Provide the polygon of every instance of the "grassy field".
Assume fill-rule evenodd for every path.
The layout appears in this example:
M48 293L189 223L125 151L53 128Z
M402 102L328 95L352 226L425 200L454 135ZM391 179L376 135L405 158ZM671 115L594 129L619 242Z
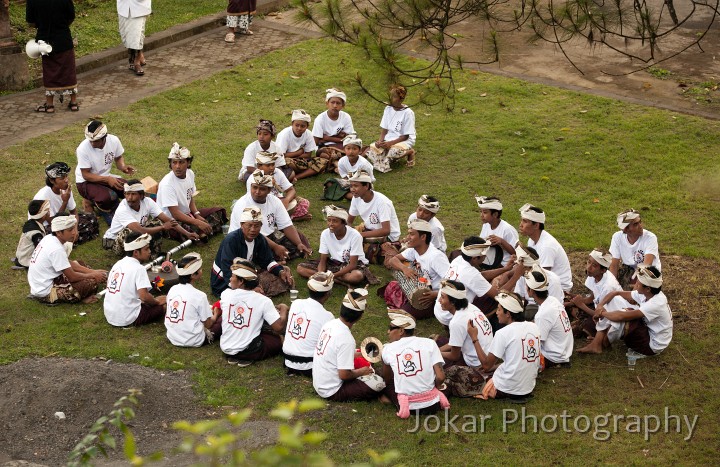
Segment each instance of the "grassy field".
M576 270L582 267L585 253L596 246L608 248L616 213L630 206L642 210L646 228L659 235L662 256L689 256L682 271L664 267L665 276L690 278L667 289L677 319L673 344L658 358L639 362L635 372L627 371L622 345L599 357L576 356L572 369L543 374L525 414L544 418L549 433L533 432L532 420L503 425L520 407L497 401L451 400L458 430L465 415L488 416L483 433L408 433L415 421L399 421L390 408L376 403L334 404L308 418L311 424L332 434L324 447L337 462L366 461L365 449L400 449L407 464L517 463L520 458L545 463L697 464L714 460L719 439L716 429L720 392L711 381L718 381L719 303L712 284L718 276L715 257L720 194L720 123L472 72L459 75L458 112L448 113L440 107L416 108L418 166L379 175L376 189L393 199L401 221L415 209L416 198L425 193L439 197L450 248L481 229L473 194L500 195L506 207L504 218L516 226L519 221L518 208L527 201L547 210L547 228L574 256ZM348 92L348 111L366 143L378 137L382 107L353 87L353 76L360 69L379 90L385 84L354 49L327 41L309 41L193 84L139 102L124 110L104 114L110 132L122 138L127 162L158 181L167 171L166 154L174 141L191 148L202 206L221 205L227 207L246 190L235 181L245 146L255 138L253 128L259 118L271 118L280 129L288 125L292 108L303 108L314 116L324 110L324 90L334 85ZM285 377L278 358L243 369L227 367L218 348L176 349L166 341L162 324L128 330L110 328L105 322L100 304L48 308L24 299L28 289L24 273L12 271L0 293L0 364L31 356L103 357L161 368L192 370L198 397L211 405L251 406L260 414L282 400L313 396L310 381ZM1 152L0 222L6 234L0 240L0 250L7 259L13 255L27 202L44 183L43 165L59 159L75 165L74 151L83 136L81 123ZM683 423L683 432L655 433L646 441L642 433L627 432L627 422L602 426L604 416L663 415L667 406L670 415L699 416L691 440ZM323 176L298 183L298 193L310 200L315 220L299 225L316 250L323 223L320 213ZM373 293L370 310L352 330L358 341L367 336L384 338L387 327L384 304ZM72 256L108 269L114 260L95 242L78 247ZM210 265L220 242L219 238L198 249ZM437 323L421 322L419 335L441 331ZM337 313L341 292L337 291L327 308ZM342 56L342 67L326 66ZM605 441L601 429L616 431ZM411 103L419 88L412 88L407 99ZM561 426L565 410L569 433ZM207 266L203 287L209 292ZM593 425L585 431L584 415ZM552 430L553 415L559 424Z

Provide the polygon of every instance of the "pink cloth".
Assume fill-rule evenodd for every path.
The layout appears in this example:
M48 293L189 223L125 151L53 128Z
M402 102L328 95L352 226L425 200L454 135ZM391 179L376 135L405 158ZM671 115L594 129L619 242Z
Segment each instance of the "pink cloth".
M410 414L409 404L412 403L428 402L433 400L434 398L439 397L439 401L442 408L446 409L450 407L449 402L444 394L436 388L431 389L431 390L421 393L413 395L397 394L398 402L400 409L396 414L400 418L405 419L409 418Z

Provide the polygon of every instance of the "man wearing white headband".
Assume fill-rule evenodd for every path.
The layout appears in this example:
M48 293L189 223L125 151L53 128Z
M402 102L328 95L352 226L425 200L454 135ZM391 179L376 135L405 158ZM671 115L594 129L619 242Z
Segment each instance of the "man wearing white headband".
M218 250L212 268L211 281L210 281L213 294L218 297L228 287L231 276L231 267L235 258L244 258L250 261L261 269L258 279L264 294L269 297L277 296L289 290L295 284L290 268L278 263L275 259L267 240L261 233L263 222L263 215L261 210L255 207L245 207L240 216L240 228L229 233L223 240Z
M166 336L173 345L181 347L199 347L207 343L212 343L215 336L219 334L221 327L220 319L221 312L219 308L212 308L205 293L199 290L195 286L202 276L202 257L197 253L188 253L177 263L178 283L169 290L166 301L166 310L164 323L167 330Z
M389 322L388 335L389 343L384 345L382 352L383 368L382 372L386 385L385 393L398 410L397 416L406 419L413 415L429 415L450 407L446 397L439 389L443 385L445 378L443 367L444 361L436 343L430 339L414 336L416 323L413 317L402 310L388 309Z
M113 326L120 327L144 325L162 320L165 315L166 296L153 297L149 291L152 287L146 268L143 264L149 261L151 256L150 247L151 237L148 233L142 234L134 232L126 236L124 245L125 257L120 260L111 268L107 278L107 291L104 296L104 312L106 320Z
M577 318L581 319L583 333L589 338L595 338L597 331L608 331L608 340L615 343L622 335L622 326L612 326L612 322L604 318L595 323L593 316L600 303L609 293L623 290L613 273L608 272L613 256L601 250L595 249L590 252L586 262L586 276L585 285L590 291L590 295L574 295L571 300L581 313ZM630 307L630 303L618 295L605 305L606 310L614 311ZM584 353L594 348L593 342L577 351Z
M620 230L613 234L610 247L610 253L613 257L609 270L618 280L624 289L632 284L632 276L639 265L653 266L661 270L657 236L653 233L644 229L640 213L633 208L617 214L617 224Z
M70 166L63 162L55 162L45 167L45 186L36 193L33 198L35 200L49 200L49 213L50 217L54 217L58 212L68 212L72 215L78 216L77 208L72 189L70 185L68 176L71 170ZM49 230L50 225L49 222L45 224L46 229Z
M572 273L569 260L565 251L559 242L550 234L545 229L545 211L530 204L526 204L520 208L521 221L520 224L520 233L528 237L527 245L536 249L539 256L540 265L545 269L554 272L561 280L563 290L569 292L572 287Z
M294 186L280 169L276 168L275 162L279 157L275 154L264 152L259 152L256 159L257 170L261 170L263 174L271 176L273 180L272 186L270 194L280 199L283 205L290 215L291 219L294 221L311 220L312 216L309 212L309 207L310 203L307 199L299 197ZM247 192L249 193L254 182L254 177L249 177L246 182Z
M538 253L534 248L524 246L519 242L516 248L517 259L511 271L504 275L499 277L495 283L497 287L507 290L512 290L526 301L525 310L525 315L527 320L532 320L537 312L538 306L536 302L528 295L526 284L526 275L535 267L540 267L547 278L548 282L548 293L562 303L564 302L564 294L561 281L557 274L541 266Z
M490 242L480 237L471 236L465 239L459 250L460 254L451 261L448 269L443 278L462 282L466 289L466 295L468 302L474 305L489 317L493 317L496 304L494 298L499 290L489 282L497 275L505 271L509 271L512 266L481 273L479 268L483 264L486 253L491 246ZM440 323L447 326L452 318L450 313L443 310L438 299L434 306L434 314ZM492 318L491 323L495 324Z
M222 333L220 339L220 347L229 364L245 367L256 361L266 359L279 354L282 346L281 336L284 332L287 321L288 306L283 304L274 305L271 299L255 291L259 284L254 263L239 258L232 267L230 287L221 293L220 304L222 312ZM263 323L267 323L270 329L263 329Z
M502 248L502 258L500 262L501 266L506 266L510 260L510 256L515 254L515 246L519 240L518 232L513 226L501 218L503 209L500 199L490 196L474 196L481 214L482 228L479 236L486 239L493 245ZM497 264L496 258L492 258L487 257L485 263L487 265Z
M365 171L369 176L371 183L375 182L372 165L364 157L360 155L362 151L362 141L357 135L349 134L343 140L343 145L344 155L338 160L336 171L340 177L327 179L324 185L323 199L334 201L338 201L343 199L352 200L353 197L350 191L350 185L349 178L356 172L361 171Z
M292 112L291 125L280 132L277 137L277 142L278 150L285 156L287 164L294 170L297 180L313 176L323 172L327 169L329 160L325 157L321 157L313 154L318 148L312 133L308 128L311 121L310 115L302 109L297 109Z
M503 327L496 332L490 347L487 351L477 341L480 329L468 321L468 332L472 339L482 367L486 371L491 371L500 359L502 362L495 370L491 379L487 381L479 398L510 399L517 403L525 403L530 398L535 387L541 358L540 345L540 331L536 324L525 320L523 299L515 294L501 291L496 298L498 302L498 318Z
M632 291L614 291L607 294L604 299L599 302L594 315L596 320L606 319L611 322L609 328L605 330L598 330L595 338L590 345L577 351L585 353L600 353L613 343L609 336L614 335L620 337L630 349L640 354L649 356L659 354L669 345L672 339L673 327L672 313L668 304L667 298L661 289L663 280L660 272L656 267L640 265L637 269L637 278ZM630 303L630 307L621 310L611 311L605 307L616 297L621 297ZM615 328L621 328L620 332Z
M234 203L231 215L229 233L240 228L240 219L244 210L250 207L259 209L262 213L262 227L261 232L265 237L277 260L281 262L301 256L306 256L312 253L306 237L297 230L282 202L276 197L270 195L273 184L272 177L264 174L261 170L256 170L252 175L250 188L248 192Z
M367 296L367 289L350 289L343 299L340 311L340 317L328 322L322 327L313 356L313 386L318 395L322 398L338 402L374 399L380 397L381 391L385 388L385 384L381 377L375 373L371 365L355 367L355 358L360 355L356 350L356 342L351 332L351 328L362 316L366 308Z
M287 164L284 156L277 145L272 139L276 133L275 126L271 120L260 119L258 124L255 128L257 136L257 139L248 145L245 150L242 161L242 167L239 175L238 180L244 183L253 174L256 169L256 161L257 155L261 152L265 152L275 154L278 156L275 162L275 167L281 170L286 177L290 180L294 180L295 176L294 172Z
M393 202L386 196L372 189L372 177L368 172L361 171L352 175L349 179L351 192L353 196L349 210L348 225L352 225L357 215L364 221L358 229L366 242L370 239L375 243L382 243L382 239L392 242L398 241L400 236L400 226Z
M136 172L135 168L125 163L123 146L117 137L108 133L105 124L94 119L85 128L85 138L78 146L76 152L78 163L75 172L76 185L81 196L95 205L103 212L113 213L123 196L123 188L126 180L116 175L110 174L113 163L120 172L132 175Z
M407 92L404 86L396 84L389 89L390 104L385 107L383 116L380 123L381 131L379 139L370 145L367 153L367 157L378 171L385 173L391 170L390 163L403 158L407 158L406 167L413 167L415 163L415 152L414 147L416 138L415 117L413 110L403 103Z
M411 214L408 219L408 224L417 219L425 221L429 223L432 229L432 245L444 253L447 251L447 244L445 238L445 228L436 216L440 208L440 204L438 199L432 196L426 195L422 195L419 199L416 211Z
M347 226L348 213L345 209L332 205L324 207L323 213L327 220L327 228L321 233L319 250L320 260L309 260L298 265L297 270L302 277L309 277L317 271L323 272L331 271L337 280L350 285L356 285L366 282L374 285L380 282L368 269L368 262L363 251L363 240L361 235L358 231Z
M161 236L168 236L167 232L174 230L181 236L197 241L199 237L195 232L188 232L174 219L165 214L155 201L145 196L145 188L139 179L131 179L124 186L124 199L118 207L113 218L111 225L105 233L102 240L103 249L110 249L118 256L124 256L124 239L130 232L147 233L153 237L151 244L151 254L158 254L161 250Z
M168 155L168 161L170 172L163 177L158 186L157 203L164 213L178 222L185 231L195 233L203 240L222 231L222 226L228 221L225 209L221 207L201 208L196 207L195 196L198 192L195 182L195 173L191 168L193 157L187 147L182 147L176 142L172 146ZM168 231L171 238L181 241L193 238L183 234L176 229Z
M290 305L289 316L282 349L282 353L284 357L284 365L288 374L296 374L312 378L313 356L322 327L334 318L333 314L324 308L324 304L331 296L335 278L331 272L317 272L310 277L307 283L309 298L296 300Z
M97 301L95 294L99 283L103 282L107 276L107 271L92 269L81 264L77 261L69 261L66 245L71 247L78 235L76 217L65 213L60 213L51 220L52 235L46 235L38 244L34 250L28 264L28 280L30 287L30 296L44 303L75 303L79 302L90 303Z
M16 255L13 261L16 268L27 268L31 257L35 249L40 242L47 234L45 223L49 225L50 215L50 202L46 200L32 200L28 207L28 219L23 226L19 242L16 251Z
M538 310L533 320L540 330L541 342L541 349L544 359L543 370L555 367L570 367L570 358L573 352L574 340L570 320L562 302L556 298L548 295L548 281L546 273L539 265L535 265L531 271L526 275L527 294L538 304Z
M428 222L417 219L408 224L408 233L406 239L407 248L403 251L386 262L386 266L393 270L395 279L387 287L401 287L405 293L405 299L400 307L410 313L417 319L426 319L433 315L434 304L437 298L441 280L446 274L450 266L446 255L431 244L432 236L432 228ZM409 300L417 288L410 285L425 281L426 289L415 306Z
M493 339L492 325L482 311L467 301L466 289L462 282L451 280L443 280L439 301L443 310L453 316L448 324L449 332L449 340L440 337L437 341L444 360L446 369L453 366L460 366L479 367L480 363L474 346L475 340L479 340L479 345L487 351ZM480 331L478 336L471 338L467 331L468 321L472 322Z
M346 94L336 89L332 88L326 90L326 94L325 99L327 110L317 116L313 124L312 132L316 145L318 146L317 155L336 160L342 155L343 140L347 135L356 133L353 124L351 116L342 110L345 106L346 102Z

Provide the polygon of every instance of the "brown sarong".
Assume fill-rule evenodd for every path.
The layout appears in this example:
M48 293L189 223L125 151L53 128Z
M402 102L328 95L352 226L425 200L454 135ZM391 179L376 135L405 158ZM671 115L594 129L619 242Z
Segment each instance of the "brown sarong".
M69 94L76 93L77 83L74 48L69 50L42 56L43 84L47 91L53 91L54 93ZM68 91L63 93L62 91Z
M648 327L642 318L638 318L625 323L622 339L629 348L639 353L650 356L655 355L655 352L649 347L650 339Z

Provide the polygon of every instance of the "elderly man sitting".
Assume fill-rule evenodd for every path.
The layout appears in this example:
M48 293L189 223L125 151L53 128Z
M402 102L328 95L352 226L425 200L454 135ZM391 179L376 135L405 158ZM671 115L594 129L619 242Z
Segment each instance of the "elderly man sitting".
M68 250L77 236L77 217L60 212L51 222L52 235L45 236L36 247L29 261L28 276L31 297L46 303L76 303L80 301L84 303L94 303L97 299L95 293L99 284L105 281L108 271L91 269L76 261L70 261L68 257Z
M266 296L272 297L285 292L295 283L289 267L277 263L265 237L260 234L263 222L262 212L257 207L246 207L240 215L240 229L231 232L223 239L212 267L211 282L212 291L215 296L220 297L221 293L228 288L231 275L231 268L236 258L243 258L259 267L261 271L258 275L259 286Z

